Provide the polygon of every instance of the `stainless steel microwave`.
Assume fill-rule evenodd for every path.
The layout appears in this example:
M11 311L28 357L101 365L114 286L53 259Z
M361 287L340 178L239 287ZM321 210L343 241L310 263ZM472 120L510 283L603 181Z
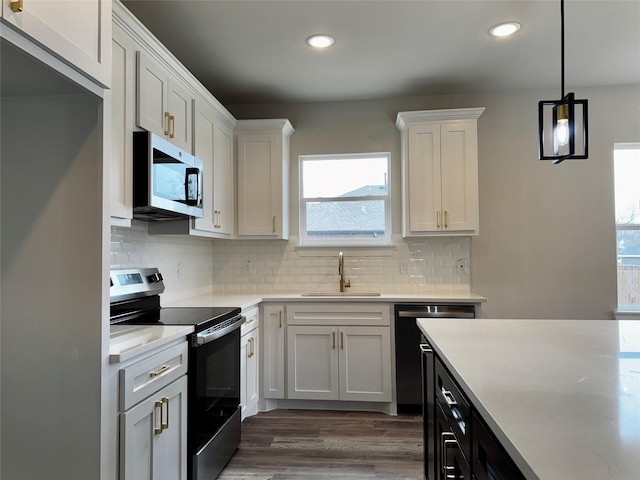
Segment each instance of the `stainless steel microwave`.
M191 154L175 146L166 140L148 131L134 132L133 145L133 191L134 203L133 214L136 219L151 221L172 220L189 217L203 217L202 186L202 171L203 163Z

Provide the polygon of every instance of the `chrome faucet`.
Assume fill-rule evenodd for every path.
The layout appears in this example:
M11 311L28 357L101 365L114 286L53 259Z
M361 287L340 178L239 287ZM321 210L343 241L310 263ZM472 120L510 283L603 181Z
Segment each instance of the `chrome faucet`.
M350 284L350 280L345 281L344 276L344 259L343 252L339 252L339 269L338 267L340 278L340 282L339 284L340 288L340 292L345 292L345 288L349 288L351 286Z

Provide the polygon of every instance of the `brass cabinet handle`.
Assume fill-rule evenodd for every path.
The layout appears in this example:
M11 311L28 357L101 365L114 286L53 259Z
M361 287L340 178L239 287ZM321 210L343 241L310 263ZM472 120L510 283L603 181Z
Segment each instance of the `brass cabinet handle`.
M341 349L344 349L344 331L342 331L340 332L341 342Z
M249 348L247 358L250 358L254 356L254 338L252 337L250 337L247 342Z
M275 216L273 216L272 221L272 229L273 233L276 233L277 227L277 217Z
M10 2L10 8L12 12L18 13L23 11L23 0L16 0Z
M169 135L170 138L174 138L175 136L175 117L172 115L169 116L169 121L171 125L171 132Z
M448 227L448 212L446 209L444 212L444 228L447 229Z
M162 433L163 429L162 418L162 405L163 405L162 401L155 401L154 409L154 413L159 409L160 411L160 415L159 426L155 427L154 430L154 434L158 434Z
M161 368L155 371L150 372L150 377L156 377L161 375L171 368L171 366L169 365L163 365Z
M278 313L279 317L279 328L282 328L283 325L282 320L282 313L281 309Z
M437 211L437 229L440 229L440 218L441 214L440 211Z
M165 127L164 135L166 135L166 136L170 135L169 127L170 123L170 118L171 116L169 112L165 112L164 114L165 118Z
M167 397L162 397L161 402L166 405L166 422L162 422L161 425L162 430L170 428L169 427L169 398ZM161 422L162 420L162 415L161 417Z
M332 331L332 337L333 347L331 348L335 349L336 347L336 335L335 331Z

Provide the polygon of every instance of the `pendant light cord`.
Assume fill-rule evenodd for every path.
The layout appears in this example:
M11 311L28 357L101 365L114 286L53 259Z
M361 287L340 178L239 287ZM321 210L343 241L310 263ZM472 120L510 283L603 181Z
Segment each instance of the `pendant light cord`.
M565 49L564 42L565 42L564 35L564 0L561 0L561 98L564 98L565 94L565 66L564 53Z

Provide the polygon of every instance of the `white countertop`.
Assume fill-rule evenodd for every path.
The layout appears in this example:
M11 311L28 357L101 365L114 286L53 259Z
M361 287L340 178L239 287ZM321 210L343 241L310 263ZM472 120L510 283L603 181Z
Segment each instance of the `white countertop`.
M333 295L309 296L300 294L239 294L235 295L207 294L170 302L161 306L166 307L183 307L224 306L239 307L243 309L254 307L263 302L279 302L283 303L300 302L332 302L339 301L362 302L403 303L482 303L486 302L488 298L471 293L440 293L419 295L397 294L383 294L376 296L371 296L366 293L360 296L355 292L348 292L348 296L337 293Z
M117 363L125 361L159 347L172 341L188 335L194 331L194 327L182 325L180 326L132 325L112 325L110 328L110 363Z
M640 321L586 320L547 320L419 319L418 324L434 349L452 373L473 404L528 479L589 480L617 479L628 480L640 478Z

